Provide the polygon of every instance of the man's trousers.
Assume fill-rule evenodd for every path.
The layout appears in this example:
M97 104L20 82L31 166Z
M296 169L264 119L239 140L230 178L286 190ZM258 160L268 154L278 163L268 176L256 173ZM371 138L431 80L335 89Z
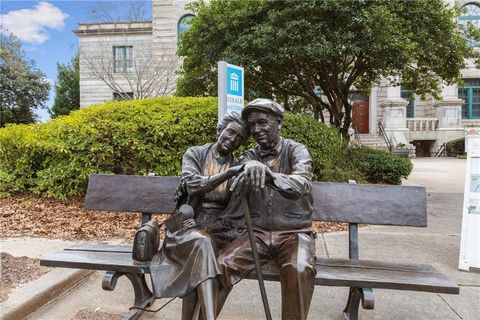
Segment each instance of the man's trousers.
M314 289L315 267L315 241L310 229L286 231L270 231L254 228L257 249L261 266L272 261L280 268L282 299L282 319L297 320L307 319L308 312ZM218 307L220 311L233 285L248 275L255 267L254 261L248 234L244 234L229 245L217 259L224 278L223 288L219 294Z

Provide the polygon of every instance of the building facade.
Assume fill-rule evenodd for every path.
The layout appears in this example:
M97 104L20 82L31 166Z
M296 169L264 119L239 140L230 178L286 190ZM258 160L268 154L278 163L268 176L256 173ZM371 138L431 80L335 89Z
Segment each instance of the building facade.
M433 156L443 149L446 142L464 137L465 127L480 126L480 70L476 68L472 62L467 61L467 67L461 71L465 84L462 88L457 85L442 86L441 100L437 101L429 95L423 100L405 88L389 86L386 80L381 82L373 88L368 96L352 94L352 118L361 144L374 147L387 148L387 141L394 148L404 148L410 150L410 155L425 156ZM459 19L459 23L471 22L480 28L480 1L452 0L444 0L449 5L464 9L463 14Z
M141 98L162 95L171 95L174 91L177 78L175 71L181 63L181 59L175 55L178 43L179 34L188 27L188 21L192 16L184 6L193 0L152 0L152 21L124 23L83 23L75 32L79 38L80 64L80 98L82 107L115 99ZM406 88L388 86L387 81L383 81L373 88L368 96L352 94L353 109L352 116L356 129L363 144L374 146L385 144L385 139L394 147L402 147L419 156L434 156L447 141L463 137L465 127L480 126L480 71L469 61L462 73L465 83L462 88L457 85L443 86L441 95L443 100L437 101L431 97L422 100ZM480 27L480 1L454 0L445 0L449 5L464 8L464 12L460 18L459 23L471 22Z

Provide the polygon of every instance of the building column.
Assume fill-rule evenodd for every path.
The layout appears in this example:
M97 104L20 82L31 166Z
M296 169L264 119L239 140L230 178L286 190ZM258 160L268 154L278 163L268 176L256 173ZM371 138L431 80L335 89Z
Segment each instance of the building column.
M438 124L436 130L436 139L432 145L430 152L432 156L439 150L443 143L460 138L464 136L464 128L462 127L461 116L461 107L464 101L458 98L458 88L456 84L454 85L443 85L441 94L443 99L434 104L434 109L435 117L438 118Z
M378 86L374 86L371 90L369 98L369 133L372 135L377 135L378 131L377 118L378 96Z
M404 145L410 149L415 147L409 144L409 132L406 126L406 107L408 104L407 100L401 98L401 91L400 86L392 87L388 86L387 89L387 99L381 103L380 107L382 108L382 124L388 137L394 148L400 144Z

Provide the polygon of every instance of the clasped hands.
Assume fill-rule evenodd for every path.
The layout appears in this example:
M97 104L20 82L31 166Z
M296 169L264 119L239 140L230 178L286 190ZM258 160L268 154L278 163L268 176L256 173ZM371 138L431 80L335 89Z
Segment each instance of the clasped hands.
M251 160L246 162L243 166L243 172L239 173L234 179L230 188L230 191L235 193L237 195L241 194L246 188L252 188L257 191L261 192L264 198L266 194L266 190L265 186L271 183L273 179L273 175L271 170L268 166L261 162L255 160Z

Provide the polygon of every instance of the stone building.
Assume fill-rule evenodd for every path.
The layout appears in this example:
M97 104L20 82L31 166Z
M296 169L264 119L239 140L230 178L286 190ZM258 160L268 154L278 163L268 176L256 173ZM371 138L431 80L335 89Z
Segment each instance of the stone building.
M114 99L138 98L172 94L175 88L176 79L175 70L181 63L181 59L175 55L179 34L188 27L188 20L192 15L183 7L193 0L152 0L152 21L137 22L93 23L82 23L75 32L79 38L80 62L80 98L82 107ZM419 156L434 156L444 143L464 136L464 128L468 126L480 126L480 71L468 62L468 67L461 72L466 84L460 89L458 85L444 86L442 92L442 101L435 101L431 96L423 100L405 88L388 86L386 80L373 88L368 97L352 93L353 107L352 116L356 129L363 144L375 147L386 147L386 140L395 147L403 146ZM459 19L459 23L470 21L480 27L480 1L454 0L443 0L452 6L463 7L467 10Z
M74 31L79 39L80 75L80 103L81 107L116 99L141 98L171 94L175 91L176 77L175 72L182 60L175 55L178 41L178 34L188 26L187 21L192 15L183 8L190 1L182 0L152 0L152 21L130 22L80 23L79 28Z

